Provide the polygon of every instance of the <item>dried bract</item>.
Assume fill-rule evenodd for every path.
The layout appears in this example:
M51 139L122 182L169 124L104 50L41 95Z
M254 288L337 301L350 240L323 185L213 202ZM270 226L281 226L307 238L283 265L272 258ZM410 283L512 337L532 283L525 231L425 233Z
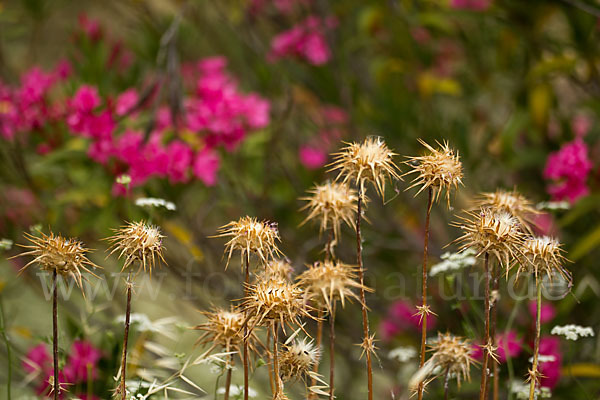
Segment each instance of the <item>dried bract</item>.
M314 345L312 341L308 341L306 337L301 340L297 340L289 345L284 345L284 348L279 351L279 362L280 374L283 381L288 381L296 379L305 379L307 375L309 375L315 365L318 364L320 357L320 350Z
M528 237L523 243L523 249L517 273L517 279L521 273L526 272L533 273L537 281L541 274L546 274L550 282L557 274L570 283L572 279L570 272L563 266L569 261L564 257L560 242L554 238L544 236L542 237Z
M161 233L158 227L147 224L143 221L131 222L124 226L116 230L114 235L105 240L111 241L110 254L117 253L119 258L125 257L125 259L122 271L133 264L137 260L140 264L140 269L147 270L151 274L156 265L157 260L164 262L162 241L164 237Z
M509 191L499 189L494 192L482 193L480 199L476 202L476 206L480 208L482 207L491 209L500 212L506 212L517 218L522 226L529 232L531 232L532 217L540 213L527 198L515 190Z

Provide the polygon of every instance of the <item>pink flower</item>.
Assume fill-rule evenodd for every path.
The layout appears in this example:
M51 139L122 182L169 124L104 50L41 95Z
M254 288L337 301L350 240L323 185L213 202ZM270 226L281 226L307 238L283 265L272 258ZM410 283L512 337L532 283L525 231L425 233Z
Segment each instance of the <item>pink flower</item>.
M390 340L395 336L401 333L409 331L420 331L421 327L421 319L417 312L416 307L406 300L400 300L395 302L390 306L386 317L382 322L380 326L383 330L383 334L386 340ZM429 315L427 321L427 329L430 330L435 328L436 324L436 319L434 315Z
M325 151L309 146L301 146L299 150L299 157L302 164L308 169L317 169L321 167L326 164L327 160L327 154Z
M560 350L560 341L558 338L545 336L540 338L540 345L539 352L540 356L553 356L555 360L551 361L541 362L539 366L539 371L542 375L541 382L541 386L550 388L554 388L557 384L560 378L561 372L562 354Z
M534 231L537 235L544 236L556 236L557 228L553 217L550 213L542 212L542 213L534 215L532 223Z
M328 19L324 20L310 15L307 19L292 28L277 35L271 40L271 50L268 56L269 60L274 61L289 56L296 57L306 61L313 65L322 65L328 62L331 57L331 52L325 36L328 29L332 29L336 22Z
M188 174L190 167L193 161L193 152L187 144L179 141L175 141L170 143L166 150L168 155L169 163L167 173L171 182L183 182L187 181L189 177Z
M586 183L588 175L592 168L592 164L588 156L588 146L581 138L577 138L571 142L566 144L557 152L550 154L547 160L545 168L543 173L545 178L555 182L548 187L548 191L555 200L559 200L568 199L572 204L581 197L585 196L589 191Z
M87 341L80 340L74 342L71 349L67 363L64 369L65 375L70 383L86 382L90 378L89 374L91 373L91 379L96 379L98 374L97 367L98 362L102 356L100 351Z
M207 186L212 186L216 184L217 178L217 174L220 164L220 160L218 155L213 149L205 148L196 155L193 166L193 174Z
M39 344L28 351L22 363L23 368L26 372L31 373L38 371L47 371L48 369L52 369L52 359L47 348L46 344Z
M556 315L556 311L554 306L550 303L542 303L541 308L541 316L540 316L542 324L552 321ZM537 304L535 300L533 300L528 303L529 312L532 317L532 323L534 324L537 317Z
M102 32L100 26L99 20L89 18L86 14L80 14L79 17L79 24L81 29L90 40L95 41L99 40L102 36Z
M88 113L92 112L95 108L99 106L101 101L100 97L96 88L88 85L82 85L77 91L71 100L71 104L75 111L82 113Z
M126 114L132 110L134 106L138 103L139 98L138 94L136 90L132 88L127 90L117 97L115 108L115 112L118 116L122 116Z
M497 352L499 361L503 363L507 360L507 355L511 358L516 358L520 353L522 349L523 340L517 337L517 333L511 330L507 334L501 333L496 336L496 341L498 348Z
M592 121L590 117L584 114L577 114L573 119L571 123L571 128L576 138L580 138L584 137L589 131L592 125Z

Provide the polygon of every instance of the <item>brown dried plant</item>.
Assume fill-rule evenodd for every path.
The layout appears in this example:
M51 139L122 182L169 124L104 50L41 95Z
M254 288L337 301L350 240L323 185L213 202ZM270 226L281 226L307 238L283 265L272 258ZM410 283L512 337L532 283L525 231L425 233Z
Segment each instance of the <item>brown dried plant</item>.
M463 176L462 165L459 158L459 154L449 147L448 142L438 143L439 149L436 149L419 138L419 142L427 149L429 153L421 156L409 157L405 164L413 168L403 175L417 174L410 185L406 190L416 187L420 187L415 196L419 194L423 191L430 188L433 190L433 200L437 202L442 192L445 192L448 208L450 204L450 194L452 190L463 184L462 181Z
M533 205L533 203L515 189L509 191L498 189L494 192L481 193L480 197L474 205L478 208L488 208L500 212L506 212L517 218L522 227L531 233L531 226L533 222L533 217L541 213Z
M313 374L312 369L314 365L318 364L321 354L320 350L314 345L312 341L308 341L306 337L301 340L295 340L290 344L284 345L279 352L279 358L280 374L283 381L300 380L306 381L306 377Z
M151 274L156 265L157 261L165 262L163 255L163 236L158 227L148 224L142 221L128 223L120 228L114 230L113 236L106 238L111 243L110 254L118 253L118 258L124 258L123 271L129 267L135 262L138 261L140 265L138 272L143 269L144 272L148 271Z
M522 255L518 264L517 279L521 273L531 273L534 275L537 283L541 274L546 274L550 281L558 275L569 283L572 279L571 273L564 267L569 261L564 255L564 251L561 247L560 243L557 239L546 236L541 237L527 237L524 241L522 247Z

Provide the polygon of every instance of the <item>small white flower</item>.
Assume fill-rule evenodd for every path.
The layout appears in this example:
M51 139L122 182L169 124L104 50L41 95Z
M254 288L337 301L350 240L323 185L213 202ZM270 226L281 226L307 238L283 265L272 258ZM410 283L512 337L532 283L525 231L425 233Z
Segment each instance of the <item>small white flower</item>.
M0 239L0 250L9 250L12 248L13 242L12 240L8 239Z
M541 202L536 205L537 210L566 210L570 209L571 205L568 201L562 201L554 202L550 201L552 202Z
M442 261L439 263L432 266L430 270L430 276L434 276L441 273L449 272L453 272L475 265L477 260L475 256L478 252L472 248L468 248L463 251L456 253L446 253L441 256Z
M171 211L175 211L177 206L173 203L159 198L140 198L135 201L136 205L140 207L163 207Z
M556 360L556 357L553 355L545 355L539 354L538 357L538 362L541 363L552 362ZM533 363L533 357L530 357L529 360L530 363Z
M404 363L413 358L418 354L415 348L408 346L402 346L394 349L388 354L388 358L399 361L399 362Z
M529 399L529 385L519 381L512 381L510 385L511 392L515 394L517 399L521 399L525 400ZM549 388L545 387L535 388L535 399L542 398L551 398L552 394Z
M243 394L243 387L239 385L231 385L230 388L230 395L236 397L234 396L239 396ZM252 398L256 398L258 393L254 390L255 389L249 387L248 390L248 396ZM217 394L224 394L225 392L225 387L221 387L217 390Z
M563 326L555 326L551 331L551 335L563 335L566 339L576 341L580 337L594 337L594 330L590 327L583 327L578 325L570 324Z

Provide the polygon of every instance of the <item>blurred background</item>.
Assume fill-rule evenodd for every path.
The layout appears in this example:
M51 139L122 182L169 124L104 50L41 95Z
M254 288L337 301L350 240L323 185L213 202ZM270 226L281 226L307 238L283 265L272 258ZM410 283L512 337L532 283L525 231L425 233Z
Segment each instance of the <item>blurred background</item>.
M546 364L544 386L551 388L553 398L597 399L600 392L600 347L595 337L572 342L550 335L552 326L573 323L598 329L600 284L597 263L600 241L598 176L600 92L600 2L592 0L440 0L417 1L233 0L24 1L0 1L0 234L3 256L0 262L0 297L2 316L0 355L0 398L6 398L9 375L13 399L42 396L51 331L48 280L34 268L16 278L26 259L9 259L25 241L23 233L38 229L78 237L95 250L90 259L102 267L103 283L93 282L84 300L76 287L60 301L62 365L77 369L66 398L109 399L118 366L124 308L124 287L117 258L107 256L104 238L125 221L145 219L160 226L166 236L166 264L134 295L133 368L140 383L166 379L202 349L193 346L199 332L188 329L204 320L199 311L242 297L238 257L225 272L224 240L212 238L218 227L247 214L278 223L282 250L298 272L323 257L324 241L314 223L303 224L302 197L312 186L334 177L325 166L342 143L380 135L397 154L396 163L423 152L418 137L431 144L447 140L460 154L466 178L447 209L443 201L432 208L431 263L435 265L459 232L448 224L482 192L516 188L544 211L536 221L541 233L556 235L565 243L575 281L570 295L550 296L544 304L543 344L555 360ZM391 350L419 345L419 326L413 315L418 302L426 197L409 189L409 178L389 185L384 204L373 192L363 233L367 284L376 291L368 295L371 323L379 341L375 380L376 399L409 399L407 382L418 366L418 356L401 358ZM476 267L431 277L431 303L437 315L431 336L447 331L479 341L484 325ZM510 339L501 363L501 398L519 398L513 383L525 381L535 325L527 282L514 289L523 296L501 290L498 329ZM360 308L355 304L338 313L337 399L360 399L366 391L364 361L360 359ZM181 380L175 384L199 397L214 398L220 374L208 363L188 369L184 375L207 393ZM355 262L353 231L346 227L336 253L345 262ZM452 391L454 398L477 398L479 371L473 370L474 381ZM266 370L258 367L251 385L261 399L269 395ZM151 207L135 205L139 198L160 198L175 205ZM427 398L443 398L442 383L431 383ZM302 382L290 388L290 398L304 398ZM241 371L234 372L234 383L241 383ZM320 373L328 371L326 355Z

